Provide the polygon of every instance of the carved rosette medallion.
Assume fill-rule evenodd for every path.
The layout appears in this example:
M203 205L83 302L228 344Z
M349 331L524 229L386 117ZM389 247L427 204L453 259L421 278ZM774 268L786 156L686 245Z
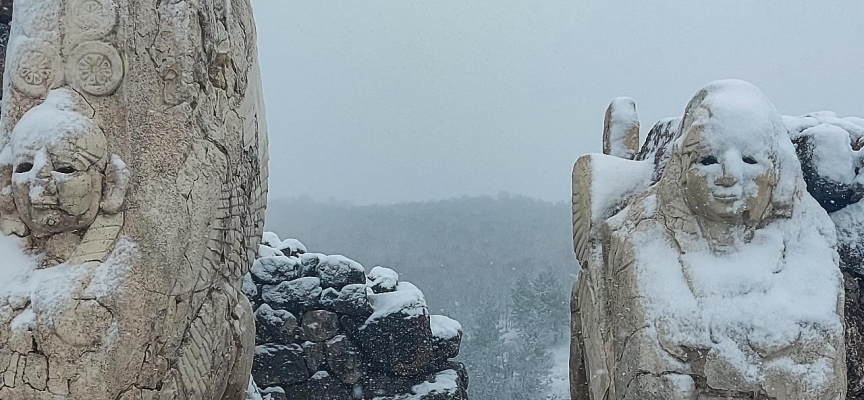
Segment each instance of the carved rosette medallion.
M86 34L91 38L100 38L108 34L114 27L117 21L117 7L112 0L71 0L67 5L67 17L72 26L75 30Z
M62 62L58 50L52 45L46 42L35 39L21 38L14 43L11 53L10 79L14 87L28 96L43 97L55 82L62 78Z
M67 61L66 66L66 76L69 84L76 89L95 96L106 96L112 94L122 81L124 73L122 60L117 50L110 45L100 42L85 42L77 47Z

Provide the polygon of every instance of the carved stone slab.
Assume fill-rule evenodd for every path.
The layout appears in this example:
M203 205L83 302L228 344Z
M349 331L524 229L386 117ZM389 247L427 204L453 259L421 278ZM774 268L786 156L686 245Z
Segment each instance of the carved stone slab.
M254 325L249 302L240 291L241 277L249 271L260 242L267 191L267 137L252 13L248 0L152 1L124 0L17 0L11 28L0 128L0 270L5 275L0 281L0 399L60 399L103 400L160 399L242 399L249 384L254 342Z

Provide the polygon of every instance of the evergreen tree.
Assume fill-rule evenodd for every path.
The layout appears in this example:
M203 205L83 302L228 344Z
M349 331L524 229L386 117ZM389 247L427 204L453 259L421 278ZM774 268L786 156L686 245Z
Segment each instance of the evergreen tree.
M538 272L535 276L526 275L515 284L511 291L510 318L513 330L517 333L517 340L512 341L512 382L523 399L544 399L550 382L551 356L549 348L561 339L569 323L569 313L566 294L562 280L551 269Z
M501 314L501 307L497 299L491 296L484 296L480 307L475 310L472 320L474 321L470 329L466 329L467 336L462 345L461 358L470 372L471 382L469 386L469 397L478 400L488 399L496 400L509 398L506 382L507 377L505 367L507 360L500 328Z

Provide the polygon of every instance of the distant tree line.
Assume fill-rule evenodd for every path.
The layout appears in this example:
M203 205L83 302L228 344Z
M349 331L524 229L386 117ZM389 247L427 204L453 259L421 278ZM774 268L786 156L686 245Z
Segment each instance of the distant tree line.
M468 365L471 378L470 395L472 400L545 399L551 365L550 348L566 340L569 319L568 306L570 287L578 270L572 250L569 204L544 202L536 199L503 194L496 197L469 197L440 201L391 205L355 206L346 203L318 202L305 198L270 200L266 227L284 237L294 237L301 240L311 252L340 253L361 263L368 269L380 265L397 269L402 280L413 282L423 289L431 312L452 316L463 324L465 337L460 358Z

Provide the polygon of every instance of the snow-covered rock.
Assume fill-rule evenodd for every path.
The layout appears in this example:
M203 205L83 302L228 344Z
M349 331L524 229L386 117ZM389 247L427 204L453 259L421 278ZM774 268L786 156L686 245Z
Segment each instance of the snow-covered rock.
M299 240L290 238L286 239L274 247L278 250L291 256L296 256L307 252L306 248Z
M282 256L274 253L273 255L259 258L254 261L252 268L251 273L254 278L253 280L261 284L275 285L288 280L292 280L301 276L301 263L297 258Z
M438 357L443 357L444 360L457 357L459 353L463 332L461 324L457 321L445 316L437 315L430 316L430 326L432 333L432 343L433 353Z
M262 289L262 300L267 303L281 309L286 309L293 312L298 313L304 310L313 308L318 305L322 290L319 278L305 277L289 281L284 281L276 285L264 285Z
M468 398L461 385L459 375L456 370L449 369L437 373L427 381L412 386L410 393L388 398L378 398L382 400L458 400Z
M339 255L331 255L320 258L317 268L317 275L323 288L334 288L340 291L345 285L356 284L362 284L366 282L365 270L362 265L346 257Z
M328 309L336 312L342 314L361 317L368 317L374 312L369 302L366 285L360 284L351 284L343 287L341 291L331 288L324 289L321 295L321 304Z
M404 376L416 375L425 370L434 359L432 355L432 335L428 310L422 292L415 286L407 282L400 282L394 292L368 295L374 312L360 328L358 333L370 364L373 368Z
M458 355L463 327L456 321L443 316L430 316L423 293L409 282L400 282L398 274L389 268L375 267L367 274L362 265L346 257L307 252L305 246L293 239L282 240L275 234L267 233L251 273L244 278L243 291L256 307L257 345L253 377L262 386L261 395L272 400L293 399L347 400L381 398L411 398L427 400L466 400L468 379L464 365L450 359Z
M399 280L399 275L391 269L379 266L376 266L371 270L367 276L368 280L367 285L372 289L374 293L383 293L395 291Z
M289 344L293 342L294 336L298 327L298 322L295 316L291 313L285 310L274 310L266 303L259 306L254 313L255 317L256 337L256 344L276 343L277 344Z
M249 385L246 390L244 400L265 400L256 384L255 385L254 379L250 377Z

